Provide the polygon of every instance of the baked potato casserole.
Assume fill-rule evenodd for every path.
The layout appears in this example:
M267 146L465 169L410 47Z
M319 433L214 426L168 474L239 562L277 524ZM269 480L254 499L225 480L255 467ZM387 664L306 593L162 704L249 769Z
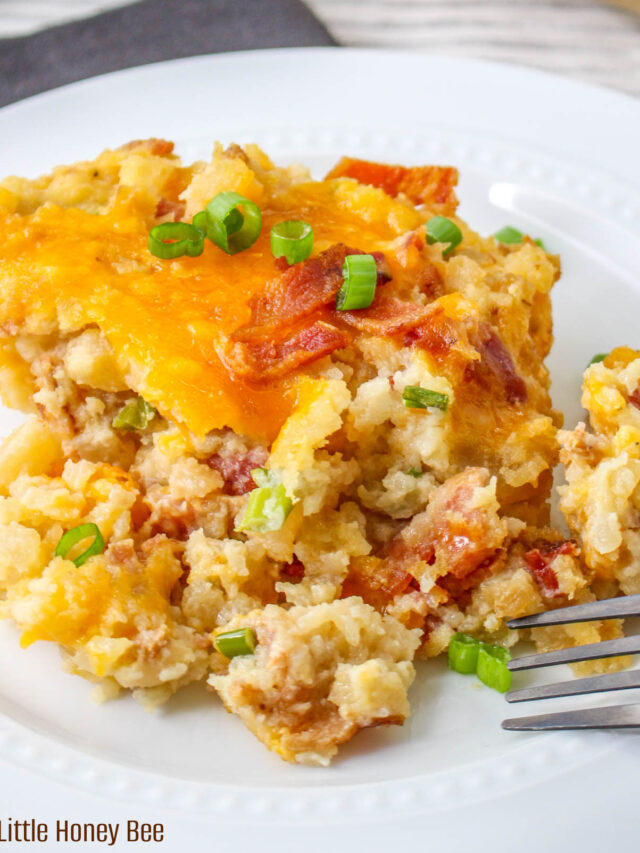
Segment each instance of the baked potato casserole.
M210 161L184 165L162 139L134 142L34 180L9 177L0 184L0 387L4 402L30 416L0 447L0 614L16 622L25 647L40 639L60 644L65 668L95 682L98 699L125 689L150 708L191 682L205 682L265 745L289 761L325 765L360 728L404 722L417 660L442 654L456 631L510 647L519 637L504 626L507 619L620 591L639 592L637 513L640 467L639 354L624 350L588 370L585 393L597 433L563 432L550 398L545 359L552 343L551 290L560 272L559 259L529 237L510 244L477 234L456 216L455 168L389 166L345 158L321 181L299 166L279 169L256 145L215 147ZM533 630L532 640L543 651L621 634L618 622ZM223 198L231 201L202 245L177 253L178 236L197 232L157 226L189 222ZM549 526L549 498L561 444L569 472L562 500L574 539ZM306 226L291 241L307 241L306 257L277 255L271 235L283 221Z

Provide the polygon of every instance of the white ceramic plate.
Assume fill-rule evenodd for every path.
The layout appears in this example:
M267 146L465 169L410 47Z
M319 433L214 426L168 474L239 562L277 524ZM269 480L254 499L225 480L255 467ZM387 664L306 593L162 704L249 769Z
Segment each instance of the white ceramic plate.
M554 399L572 426L580 416L580 374L592 354L622 343L639 343L640 247L640 104L623 96L515 67L370 51L308 49L223 55L160 64L90 80L0 110L0 172L34 176L57 163L94 156L101 148L152 135L175 139L184 157L206 156L213 140L258 142L279 162L302 160L321 174L343 153L402 163L450 162L461 169L461 213L478 231L491 232L508 222L540 237L562 256L564 274L554 293L556 342L550 359ZM25 779L25 796L43 800L73 785L75 803L87 811L91 795L112 809L173 810L171 819L189 835L191 848L207 840L208 849L249 849L228 839L260 838L263 850L282 849L281 826L290 840L310 824L317 825L306 848L331 842L337 853L352 849L356 835L373 849L391 831L396 842L409 826L437 828L439 850L457 849L473 840L475 850L512 848L513 831L532 820L516 849L534 850L545 836L539 813L554 814L565 796L595 840L608 822L586 804L608 772L617 780L607 788L619 808L628 796L629 758L640 758L640 740L603 733L524 735L503 733L498 725L508 709L501 696L447 672L441 661L422 665L412 695L414 715L402 729L373 730L356 737L330 769L293 768L267 752L211 695L193 687L151 717L128 698L97 708L89 699L90 685L59 670L57 651L43 644L21 652L15 630L6 623L0 627L0 790ZM0 411L0 426L5 433L20 420L14 413ZM566 851L593 849L574 836L562 844ZM218 826L217 848L204 825ZM510 812L496 825L508 802ZM462 808L468 820L454 819Z

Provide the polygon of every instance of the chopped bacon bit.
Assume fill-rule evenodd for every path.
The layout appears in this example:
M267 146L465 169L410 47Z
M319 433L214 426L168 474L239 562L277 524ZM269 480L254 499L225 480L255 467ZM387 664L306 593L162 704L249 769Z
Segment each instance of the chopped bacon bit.
M284 255L274 259L274 264L279 271L284 272L289 269L291 265L287 261Z
M241 159L247 164L249 163L249 159L246 153L242 147L236 143L231 143L224 149L223 154L225 157L233 159Z
M351 340L350 334L322 320L317 320L313 325L305 327L283 340L277 341L272 338L257 340L249 340L233 344L227 349L226 358L229 368L238 376L256 382L267 379L274 379L283 377L305 364L312 362L337 350L348 346Z
M363 254L360 250L350 248L342 244L335 244L317 256L287 268L283 274L269 281L263 290L248 302L251 309L251 322L234 333L233 339L243 341L257 337L265 337L274 330L283 326L291 327L333 303L343 283L342 269L346 255ZM378 268L378 285L388 281L388 272L384 256L378 252L373 254Z
M161 218L171 214L174 221L179 221L184 215L186 207L184 202L179 201L175 202L165 198L161 198L156 207L155 218Z
M232 372L251 381L279 378L306 364L347 346L352 340L351 332L334 326L335 318L329 308L343 283L342 268L346 255L363 253L337 243L316 257L287 268L283 274L269 281L263 291L250 300L251 322L237 330L231 337L226 350L225 359ZM378 283L383 284L389 279L384 254L377 252L374 256L378 269Z
M401 334L412 330L427 318L429 314L429 309L412 303L394 298L379 296L369 308L356 311L346 311L340 313L340 318L345 322L359 331L374 335L392 336Z
M131 508L131 522L133 530L136 531L140 529L144 523L151 515L151 511L147 503L145 503L139 496Z
M296 558L291 562L283 565L280 573L283 579L288 582L299 582L304 576L305 572L305 568L302 562Z
M234 334L234 340L246 340L248 335L255 336L256 327L266 327L270 330L281 325L293 325L304 318L317 312L333 301L342 285L342 268L346 254L361 254L341 244L336 244L317 256L290 267L280 276L269 281L263 291L253 297L249 302L251 310L251 323Z
M255 447L245 454L233 454L226 456L215 454L206 459L206 464L220 473L224 480L223 493L236 496L245 494L253 490L256 486L251 474L252 469L263 467L268 457L268 449L261 447Z
M185 541L197 527L197 519L194 507L184 499L166 499L155 504L150 519L150 528L149 537L165 534L169 539Z
M481 582L494 573L494 567L498 559L503 557L503 551L497 551L470 573L463 577L456 577L452 572L438 578L437 586L447 592L452 600L456 602L463 611L471 601L471 593Z
M437 582L454 597L477 584L490 573L495 562L502 552L504 532L488 512L474 503L475 489L487 485L490 475L485 468L469 468L450 478L434 492L425 511L415 516L390 543L387 556L393 564L409 572L420 561L432 565L436 563L442 573Z
M633 391L628 397L628 402L640 410L640 388Z
M418 583L413 576L390 560L369 557L358 560L353 560L346 578L343 583L341 597L359 596L367 603L381 611L391 602L396 595L406 592L410 588L419 589Z
M423 631L421 639L423 643L426 641L436 628L443 624L443 620L434 613L428 612L424 620Z
M403 193L415 204L424 204L433 209L445 214L451 214L455 212L458 202L455 192L455 187L458 181L458 172L455 168L438 166L406 167L379 163L351 158L343 157L327 175L327 179L346 177L354 178L360 183L380 188L393 198Z
M558 555L566 555L577 556L578 552L577 543L573 540L567 540L559 543L554 543L543 541L536 543L536 547L527 552L523 557L529 570L544 596L548 598L562 597L564 593L560 590L557 576L551 565Z
M481 323L478 331L479 335L478 349L482 356L482 365L492 373L504 389L505 395L509 403L524 403L527 399L527 391L526 384L522 377L517 373L511 356L497 332L487 323ZM470 368L473 372L475 364Z
M157 138L149 138L147 139L141 139L133 140L120 146L120 150L134 150L141 147L146 148L155 156L165 157L173 153L174 147L173 142Z
M423 322L408 330L404 337L404 346L414 345L426 350L436 362L442 363L448 360L452 350L461 343L468 348L468 343L466 331L461 324L447 315L441 306L437 305L426 314Z
M421 267L418 274L417 283L419 290L431 299L435 299L444 294L444 283L440 274L436 266L432 264L426 264Z

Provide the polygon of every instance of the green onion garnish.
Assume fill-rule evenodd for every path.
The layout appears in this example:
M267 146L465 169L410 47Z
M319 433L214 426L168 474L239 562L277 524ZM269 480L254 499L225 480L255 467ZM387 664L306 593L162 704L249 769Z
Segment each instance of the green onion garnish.
M448 652L448 661L450 669L462 674L472 674L476 673L479 646L479 642L469 635L464 633L456 633L451 637Z
M503 693L510 689L513 675L506 665L511 658L508 650L500 646L482 643L478 649L477 668L476 672L479 680L489 687Z
M93 523L86 523L71 529L64 534L57 545L55 552L55 556L66 558L73 547L83 540L93 536L94 540L89 547L72 561L78 567L82 566L90 557L101 554L104 550L105 544L101 533L97 525Z
M336 306L338 310L351 310L368 308L372 303L375 296L377 280L377 268L375 260L371 254L362 254L358 255L346 255L342 271L344 282L337 295Z
M513 226L505 226L494 234L494 238L500 242L507 245L518 244L522 243L524 238L524 234ZM536 238L533 242L541 248L546 251L546 247L541 238Z
M463 674L477 674L478 678L486 685L503 693L511 688L512 674L506 665L511 658L509 651L501 646L484 643L467 634L457 633L452 636L449 644L448 657L450 669Z
M248 530L261 533L280 529L292 509L293 503L286 493L278 472L262 468L252 470L251 474L258 488L254 489L250 494L246 510L236 530Z
M154 256L164 259L176 258L186 254L194 257L202 254L204 247L204 234L200 229L191 224L182 222L166 222L151 228L148 239L148 249Z
M206 210L202 210L193 217L192 222L193 226L199 229L206 237L207 231L207 214Z
M407 385L404 389L402 395L403 402L406 407L422 409L433 408L437 408L443 411L447 411L449 400L449 395L415 386Z
M600 353L593 356L593 357L590 361L588 366L591 366L593 364L602 362L608 355L608 353Z
M271 229L270 238L271 250L275 258L285 257L288 264L294 264L306 260L311 254L313 247L313 229L309 224L301 220L287 220L277 224Z
M417 478L423 476L424 472L420 469L412 467L406 473L410 476Z
M257 205L234 191L227 191L218 194L206 205L206 218L198 214L194 218L194 223L200 228L206 224L206 233L210 240L229 255L245 250L255 243L260 234L262 223L261 212Z
M426 223L426 239L429 244L439 243L448 244L447 248L442 252L443 256L447 256L455 248L462 242L463 236L459 227L451 220L445 217L439 216L435 216Z
M147 403L142 397L138 397L137 399L129 402L121 409L112 421L112 426L117 429L124 429L128 430L145 429L157 413L156 409Z
M505 226L494 234L495 239L504 244L510 245L513 244L518 244L522 242L524 237L524 234L513 226Z
M219 634L214 639L214 645L217 651L228 658L233 658L237 656L253 654L257 644L257 639L254 631L250 628L239 629Z

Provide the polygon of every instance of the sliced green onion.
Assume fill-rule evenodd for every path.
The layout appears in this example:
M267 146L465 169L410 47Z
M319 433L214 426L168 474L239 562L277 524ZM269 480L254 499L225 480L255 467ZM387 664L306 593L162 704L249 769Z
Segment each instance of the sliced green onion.
M120 410L113 420L112 424L114 428L130 430L145 429L157 413L156 409L147 403L142 397L138 397L137 399L129 402Z
M450 639L448 651L448 663L450 669L462 674L473 674L476 672L480 643L471 636L464 633L456 633Z
M411 467L406 473L410 476L417 478L423 476L424 472L423 470L417 468Z
M306 260L311 254L313 247L313 230L311 225L301 220L287 220L277 224L271 229L270 236L271 251L275 258L285 257L288 264L294 264Z
M83 540L93 536L93 541L89 547L72 561L78 567L82 566L90 557L101 554L104 550L105 544L101 533L97 525L93 523L86 523L71 529L64 534L57 545L55 552L55 556L66 558L73 547Z
M207 232L207 214L206 210L203 210L193 216L192 222L193 226L197 228L206 236Z
M293 502L287 495L278 472L262 468L252 470L252 476L258 488L254 489L250 494L246 510L236 530L248 530L261 533L278 530L282 527L293 506Z
M262 223L261 212L257 205L234 191L226 191L217 195L206 206L206 233L210 240L229 255L245 250L255 243L260 234ZM198 223L204 222L203 218L197 213Z
M377 268L375 260L371 254L363 254L359 255L346 255L342 271L344 282L337 295L336 306L338 310L351 310L368 308L372 303L375 296L377 280Z
M459 227L451 220L445 217L437 216L429 220L426 224L426 239L429 244L439 243L448 244L442 255L446 256L462 242L463 236Z
M253 654L257 644L257 639L254 631L250 628L239 629L219 634L214 639L214 645L217 651L228 658L233 658L237 656Z
M500 646L483 643L479 645L477 660L477 676L484 684L502 693L506 692L511 688L512 674L507 665L508 661L512 659L508 650Z
M500 242L507 245L523 243L522 242L524 238L524 234L513 226L505 226L494 234L495 239Z
M512 674L506 665L511 658L509 651L501 646L483 643L465 633L455 633L449 642L448 659L450 669L463 674L477 674L478 678L486 685L503 693L511 688Z
M164 259L176 258L186 254L194 257L202 254L204 247L204 234L200 229L191 224L182 222L166 222L152 228L149 234L148 243L149 250L154 256Z
M594 355L592 359L590 361L588 366L591 366L593 364L602 362L608 355L608 353L599 353L595 355Z
M513 226L505 226L494 234L494 238L501 243L508 245L518 244L522 243L525 235ZM542 239L537 238L532 241L546 252L546 247Z
M429 408L437 408L443 411L447 411L449 400L449 395L415 386L407 385L403 391L402 397L404 405L410 408L426 409Z

